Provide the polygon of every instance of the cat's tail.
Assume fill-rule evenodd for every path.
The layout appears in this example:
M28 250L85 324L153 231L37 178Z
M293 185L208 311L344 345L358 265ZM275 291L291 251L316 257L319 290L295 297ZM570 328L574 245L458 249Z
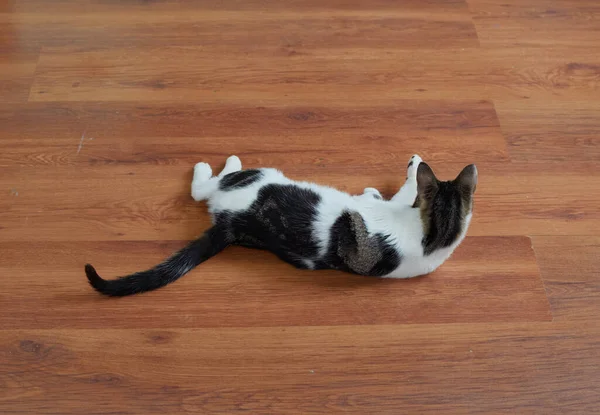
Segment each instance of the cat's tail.
M104 280L97 273L93 266L88 264L84 267L89 282L96 291L108 296L125 296L157 289L166 285L178 279L197 266L226 248L230 243L227 236L228 232L220 226L213 226L199 238L191 242L184 248L160 264L151 269L133 274L113 280Z

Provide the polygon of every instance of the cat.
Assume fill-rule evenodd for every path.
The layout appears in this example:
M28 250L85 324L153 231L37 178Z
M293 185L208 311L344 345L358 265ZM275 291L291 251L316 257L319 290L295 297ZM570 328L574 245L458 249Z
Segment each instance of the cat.
M467 165L453 181L438 181L431 168L417 155L413 155L408 164L406 182L391 200L384 200L378 190L367 187L361 195L352 195L330 187L288 179L280 171L270 168L242 170L241 160L235 156L228 157L225 167L218 176L213 176L211 167L206 163L196 163L191 188L192 198L197 201L207 200L213 224L203 235L154 268L112 280L103 280L89 263L84 268L90 284L96 291L109 296L125 296L157 289L174 281L230 245L268 250L297 268L313 270L332 269L367 276L397 278L408 278L431 273L447 259L464 238L472 217L473 199L478 177L476 165Z

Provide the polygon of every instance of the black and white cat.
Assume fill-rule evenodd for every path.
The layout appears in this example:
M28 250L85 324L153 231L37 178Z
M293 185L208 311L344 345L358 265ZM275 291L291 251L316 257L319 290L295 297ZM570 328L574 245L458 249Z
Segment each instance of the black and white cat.
M225 167L218 176L213 176L211 167L205 163L195 165L191 194L196 201L207 200L214 225L201 236L155 268L113 280L103 280L91 265L86 265L85 270L90 284L100 293L111 296L124 296L160 288L177 279L230 245L236 245L269 250L285 261L299 268L315 270L334 269L367 276L406 278L427 274L439 267L452 253L464 238L472 216L473 196L477 182L477 170L475 165L466 166L454 181L439 181L431 169L418 155L413 155L408 165L406 182L391 200L384 200L376 189L367 187L362 195L353 195L328 187L306 182L299 182L288 179L278 170L269 168L242 170L240 159L234 155L228 158Z

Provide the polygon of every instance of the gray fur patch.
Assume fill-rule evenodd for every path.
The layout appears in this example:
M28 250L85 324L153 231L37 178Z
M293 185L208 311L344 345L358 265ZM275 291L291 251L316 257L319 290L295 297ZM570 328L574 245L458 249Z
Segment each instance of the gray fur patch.
M356 245L351 247L340 244L338 247L338 256L343 259L345 263L350 269L359 274L365 275L369 273L382 258L382 253L378 242L376 239L369 236L366 226L362 217L358 212L349 212L352 231L356 238Z

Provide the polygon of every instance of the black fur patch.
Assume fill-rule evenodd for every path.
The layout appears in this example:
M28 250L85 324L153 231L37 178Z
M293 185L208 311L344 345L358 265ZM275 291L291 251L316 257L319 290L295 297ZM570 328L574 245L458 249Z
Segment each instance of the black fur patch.
M439 182L437 190L430 200L426 201L426 207L427 211L425 216L428 221L427 233L422 240L425 255L429 255L436 250L447 247L454 243L459 236L462 230L463 202L461 192L450 182Z
M219 182L219 186L220 190L224 191L233 190L245 187L250 185L261 179L264 173L260 170L254 169L248 170L243 170L231 173L223 177Z
M217 224L205 232L203 236L193 241L181 250L160 264L151 269L139 272L113 280L104 280L97 273L93 266L88 264L84 267L89 282L96 291L108 296L125 296L157 289L166 285L181 277L201 263L215 255L227 247L231 243L227 236L227 230Z
M235 243L243 246L269 250L285 261L299 268L306 268L305 260L311 260L317 257L319 248L317 242L313 236L312 226L317 214L317 206L321 199L319 195L312 191L293 185L284 185L270 184L265 186L259 191L257 199L248 210L233 215L231 219L231 227Z

